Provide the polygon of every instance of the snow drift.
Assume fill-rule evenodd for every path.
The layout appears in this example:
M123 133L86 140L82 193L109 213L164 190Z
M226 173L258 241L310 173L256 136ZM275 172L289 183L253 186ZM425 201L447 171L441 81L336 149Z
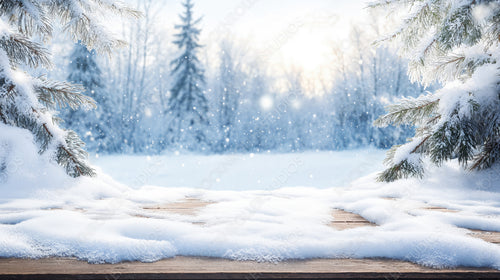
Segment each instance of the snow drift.
M410 179L389 184L373 182L374 174L364 177L347 185L321 189L308 187L285 187L294 183L289 181L278 189L237 191L194 188L168 188L157 186L144 186L134 189L125 186L100 173L96 179L80 178L63 189L51 189L23 199L6 199L0 206L0 257L38 258L43 257L74 257L94 263L130 261L135 260L149 262L178 255L219 257L239 260L276 261L311 258L355 258L380 257L400 259L435 267L467 266L500 268L500 246L469 236L469 228L496 231L500 231L500 208L499 165L488 171L468 173L453 162L428 173L424 180ZM162 204L183 199L185 196L213 202L195 215L183 215L166 212L147 211L144 206ZM340 231L328 226L332 207L358 213L378 225ZM2 199L10 194L17 182L2 183ZM53 175L38 181L48 187L60 184ZM428 205L446 207L457 212L438 212L426 210ZM269 155L262 160L279 162L283 155ZM334 176L343 170L316 170ZM334 152L330 159L336 160ZM54 174L60 171L54 167Z

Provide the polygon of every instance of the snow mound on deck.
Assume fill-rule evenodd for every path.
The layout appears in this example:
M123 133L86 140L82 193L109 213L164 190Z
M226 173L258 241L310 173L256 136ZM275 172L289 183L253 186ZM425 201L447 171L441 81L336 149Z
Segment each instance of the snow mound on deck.
M53 192L75 187L79 188L74 194L76 197L83 196L87 198L93 198L98 197L104 193L109 194L119 194L121 190L129 189L101 172L99 168L99 179L95 180L90 178L72 178L66 174L63 168L56 163L55 159L50 156L55 153L47 152L39 154L39 149L35 143L32 135L28 130L10 126L0 123L0 202L20 198L45 196L47 194L53 195Z
M32 134L28 130L10 126L0 123L0 199L4 199L16 197L24 197L33 193L41 189L51 189L60 187L68 183L70 178L65 174L63 169L55 163L52 159L48 158L47 153L43 155L39 155L38 150L34 142Z
M469 236L467 228L500 231L500 209L499 166L487 171L468 173L454 163L449 163L439 169L432 169L423 180L410 179L389 184L374 183L374 174L355 181L349 186L321 189L306 187L281 188L273 190L235 191L219 191L190 188L169 188L146 186L135 189L124 186L101 174L95 179L82 178L66 189L52 190L24 199L8 200L0 205L0 257L13 257L32 258L58 256L72 256L95 263L139 260L149 262L178 255L218 257L240 260L273 261L312 258L355 258L380 257L400 259L435 267L471 266L500 268L500 246ZM149 211L142 207L177 201L189 197L214 202L193 215L183 215L161 211ZM339 208L358 213L378 225L339 231L329 226L332 208ZM459 212L440 212L425 210L425 206L442 206Z

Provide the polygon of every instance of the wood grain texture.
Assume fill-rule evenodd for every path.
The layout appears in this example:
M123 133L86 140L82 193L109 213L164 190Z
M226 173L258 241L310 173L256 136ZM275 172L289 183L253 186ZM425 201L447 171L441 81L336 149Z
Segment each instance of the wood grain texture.
M442 212L449 213L457 213L460 211L456 210L448 209L443 207L433 206L427 206L421 209L432 211Z
M0 259L0 280L12 280L25 279L48 280L84 279L88 280L101 279L115 280L162 279L243 279L247 280L284 279L500 279L500 271L492 269L479 268L434 269L403 261L383 259L323 259L293 260L276 263L263 263L248 261L236 261L214 258L188 257L179 256L174 258L162 260L152 263L128 262L113 264L91 264L71 258L52 258L31 260L25 259ZM160 205L155 205L143 207L145 211L163 211L183 215L195 215L214 202L209 202L191 198L187 198L181 201ZM328 225L340 230L344 230L358 227L377 226L359 215L339 209L332 209L332 220ZM493 243L500 244L500 233L472 230L469 235ZM445 208L431 207L426 210L448 212Z
M131 262L115 264L91 264L73 259L63 259L57 258L33 260L15 259L0 259L0 279L112 279L273 279L498 279L500 272L492 269L472 268L442 269L432 269L401 261L381 259L329 259L295 260L277 263L262 263L246 261L233 261L224 259L183 257L176 257L152 263Z
M175 202L159 205L146 206L142 208L147 211L164 212L162 211L183 215L195 215L201 211L207 206L215 203L216 202L204 201L194 198L185 198L185 199ZM332 209L331 213L332 217L332 221L328 223L328 225L338 230L343 230L368 226L376 226L376 224L372 223L361 216L341 209ZM491 243L500 244L500 232L482 231L472 229L469 235L473 237L478 238ZM428 206L422 209L433 211L453 213L459 212L458 211L436 206ZM397 200L394 198L385 198L389 200ZM205 223L199 222L195 223L202 225ZM147 218L147 216L136 216Z
M333 219L328 225L338 230L342 230L355 228L369 226L376 226L376 224L372 223L361 216L357 214L353 213L340 209L333 209L331 213Z
M205 207L213 203L214 202L203 201L198 199L192 198L186 198L186 199L176 202L159 205L146 206L142 208L145 210L156 211L164 211L177 214L184 215L195 215Z
M468 228L471 232L467 234L472 237L481 239L487 242L496 244L500 244L500 232L490 231L485 231L472 228ZM428 206L421 209L446 213L457 213L461 211L449 209L443 207L435 206Z
M500 232L488 231L475 230L471 230L471 233L469 233L470 236L484 240L484 241L500 245Z

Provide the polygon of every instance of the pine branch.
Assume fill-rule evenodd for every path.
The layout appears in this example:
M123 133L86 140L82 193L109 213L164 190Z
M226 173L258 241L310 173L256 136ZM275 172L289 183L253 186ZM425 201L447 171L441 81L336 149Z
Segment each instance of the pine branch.
M405 35L405 33L414 33L411 31L415 31L414 27L419 25L419 23L426 22L423 15L431 9L429 3L423 2L418 2L415 5L415 1L403 1L399 0L391 1L387 0L386 2L381 1L370 6L370 7L375 8L384 6L397 5L405 7L406 6L410 6L412 10L409 14L403 21L398 29L392 33L383 37L376 42L380 43L379 42L391 40ZM407 41L412 41L414 42L408 45L415 45L414 40L420 39L419 36L405 36L409 39L413 39ZM395 8L391 9L394 10Z
M116 39L111 36L102 26L98 25L94 21L89 18L89 15L82 13L78 18L72 18L66 22L64 29L72 36L73 40L76 41L81 40L88 48L97 50L99 52L109 54L111 53L113 49L127 45L125 41Z
M439 104L440 99L433 100L433 95L429 94L429 95L416 98L403 98L398 104L386 106L387 114L382 116L375 120L374 125L378 127L385 127L390 124L397 125L405 125L409 124L414 125L419 123L430 117L433 118L437 117L436 114L436 110Z
M80 163L75 160L75 158L72 153L69 152L65 147L61 145L57 148L62 149L71 160L75 166L77 173L75 177L82 176L86 175L85 174L82 170L79 165Z
M423 153L422 148L423 150L424 145L426 145L427 141L430 139L431 135L427 135L429 136L424 137L421 142L421 143L418 144L411 152L411 153L415 153L420 152L418 153Z
M102 10L114 12L121 15L128 15L137 18L141 16L141 12L118 5L112 1L94 0L94 5L85 1L79 3L81 9L72 9L67 2L54 2L49 8L52 14L60 18L65 30L72 38L75 42L80 41L90 49L94 49L101 53L110 54L113 49L127 45L125 41L117 39L109 33L107 28L101 24L97 16ZM92 6L97 5L97 7Z
M461 45L473 45L480 40L482 33L479 27L473 17L472 12L472 4L463 1L460 6L456 7L454 11L448 14L448 15L444 20L439 36L437 37L440 43L440 47L445 51L451 50L454 46Z
M497 139L492 139L487 142L482 148L480 153L474 158L473 163L469 170L480 170L490 168L500 157L500 137L495 138Z
M67 83L61 83L39 79L34 79L29 75L35 67L43 67L48 68L52 66L49 54L42 44L36 42L35 35L44 41L52 36L52 24L59 20L69 34L76 41L81 39L89 47L109 53L113 47L124 44L121 40L114 39L100 22L109 12L121 15L139 16L139 13L111 0L50 0L46 1L26 0L5 0L0 2L0 61L9 63L2 65L0 76L0 121L18 127L29 130L33 135L38 146L40 155L51 148L55 148L57 162L64 167L69 175L76 177L84 175L92 176L96 173L86 162L87 153L83 150L84 144L74 132L60 129L57 125L58 119L48 111L57 107L69 106L75 108L82 105L95 106L95 102L90 98L80 93L81 87ZM18 79L14 70L18 68L26 68L26 79Z
M419 175L419 161L412 154L428 155L434 164L439 166L445 161L456 159L465 169L472 163L470 170L475 170L491 167L500 155L500 107L499 82L500 72L498 56L500 37L500 6L497 1L407 0L382 0L370 5L372 7L383 7L389 10L388 6L393 5L409 9L407 15L400 26L390 37L398 39L402 52L409 60L409 79L428 85L433 82L441 82L446 85L437 93L438 99L431 96L415 99L407 99L387 108L388 113L376 120L374 124L378 126L412 124L417 125L416 136L426 136L425 141L405 156L401 151L394 163L394 154L400 147L394 147L386 160L392 166L380 175L379 180L390 181L412 174ZM474 4L481 5L489 12L478 17L474 14Z
M38 97L40 101L41 101L49 107L54 108L57 106L61 108L68 106L73 109L76 109L82 106L85 106L91 108L96 108L96 103L92 98L85 95L81 93L84 89L81 85L77 85L65 82L59 82L43 80L39 80L39 84L35 86L35 90L39 93Z
M474 150L478 144L476 140L476 135L478 135L477 126L473 122L474 117L477 113L480 106L472 97L464 103L457 103L455 108L452 111L449 116L446 116L448 120L439 125L434 131L430 140L432 147L429 152L432 160L436 165L441 165L443 161L449 160L454 158L458 158L459 163L465 166L474 156ZM469 112L463 113L466 103L468 106Z
M143 15L143 13L139 11L126 6L120 5L117 1L111 0L112 1L106 0L95 0L101 8L104 8L122 16L130 17L135 18L141 18Z
M476 68L487 63L491 63L493 59L492 54L487 54L483 53L466 56L466 55L462 53L458 54L452 53L448 55L436 60L435 65L430 71L431 75L441 82L444 82L452 80L458 79L464 76L470 77L474 72Z
M87 176L95 176L95 171L84 162L81 159L87 158L87 153L83 149L84 144L76 134L69 129L66 133L65 143L59 143L57 146L57 153L56 158L58 163L65 168L67 173L72 177ZM44 141L39 142L46 143L42 147L42 151L46 150L46 147L50 141L54 138L54 134L49 129L46 123L40 124L40 126L46 135ZM40 113L33 107L32 111L37 114ZM40 137L39 133L35 134Z
M420 140L420 141L408 154L405 158L395 163L394 160L395 155L402 146L398 145L393 146L387 153L387 157L384 161L384 163L391 166L378 175L377 181L382 182L390 182L405 178L413 177L417 177L422 178L424 171L423 165L422 164L421 155L426 152L426 148L423 148L427 145L427 141L430 139L431 135L428 135Z
M417 164L410 163L408 160L403 160L402 162L387 169L378 175L376 180L379 182L392 182L401 179L406 179L411 177L415 177L422 178L423 176L424 170L421 163Z
M51 23L40 1L27 0L21 1L4 1L0 1L0 15L10 15L8 18L11 24L17 25L19 32L30 37L35 33L43 38L51 35L53 30Z
M48 51L43 47L39 44L32 41L28 38L24 36L15 34L12 34L8 36L0 37L0 48L4 50L7 54L12 62L17 64L24 63L29 66L35 68L39 66L47 67L48 68L52 66L52 64L50 60Z
M2 107L0 105L0 120L5 124L7 124L7 120L5 116L2 111Z
M12 99L16 93L15 89L15 85L11 82L13 81L6 81L8 80L4 78L0 78L0 88L6 89L5 90L4 92L0 91L0 97L13 100Z

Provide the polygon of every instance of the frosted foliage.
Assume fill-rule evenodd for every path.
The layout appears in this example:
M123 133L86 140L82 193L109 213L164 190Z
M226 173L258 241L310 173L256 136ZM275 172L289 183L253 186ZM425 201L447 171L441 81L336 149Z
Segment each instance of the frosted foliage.
M448 160L458 160L464 168L477 169L489 168L500 156L500 98L499 92L500 70L499 60L500 56L500 28L500 3L496 1L465 1L379 1L370 5L375 8L381 7L387 10L406 9L408 13L399 29L388 37L400 43L401 51L409 60L409 75L411 79L427 85L432 82L439 82L444 86L433 93L414 99L404 99L399 103L388 107L388 113L377 120L376 125L410 123L418 126L412 143L416 144L415 149L410 149L394 147L388 154L388 163L393 163L387 171L381 174L380 179L388 181L413 175L422 176L423 168L413 168L404 157L415 159L415 154L429 156L434 164L439 165ZM390 159L397 154L398 161Z
M56 116L56 108L68 106L74 109L81 106L91 108L95 106L94 99L81 94L82 87L74 84L49 80L43 76L36 78L29 75L44 68L52 67L50 55L44 45L53 34L53 26L59 22L63 28L74 40L79 39L87 45L103 51L110 51L112 46L119 45L120 41L107 34L106 30L100 23L100 18L111 12L136 15L134 11L111 2L94 0L82 1L59 0L33 1L29 0L21 1L0 1L0 122L7 126L2 126L2 134L12 132L5 127L18 127L31 132L38 147L37 154L48 160L54 160L65 169L66 173L74 177L85 175L91 176L95 173L86 161L87 155L83 148L84 144L74 131L61 129L58 124L59 120Z

